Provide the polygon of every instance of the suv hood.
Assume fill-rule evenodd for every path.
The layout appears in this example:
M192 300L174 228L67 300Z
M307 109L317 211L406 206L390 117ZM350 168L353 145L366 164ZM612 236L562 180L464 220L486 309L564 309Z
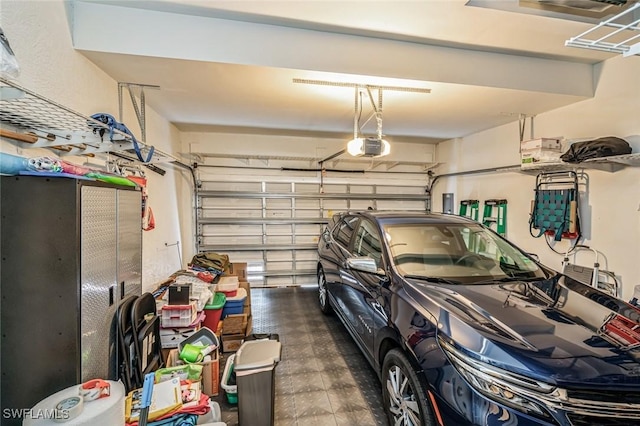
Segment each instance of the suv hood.
M481 285L453 285L431 284L412 280L406 291L434 316L438 324L438 333L449 338L472 356L506 370L565 386L594 385L632 386L637 389L640 384L640 309L562 275L550 279L532 282L519 281Z

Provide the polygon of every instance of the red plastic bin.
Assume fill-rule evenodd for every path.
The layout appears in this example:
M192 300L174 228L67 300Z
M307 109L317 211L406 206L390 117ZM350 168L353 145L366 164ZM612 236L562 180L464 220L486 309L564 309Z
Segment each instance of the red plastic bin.
M203 322L203 325L211 330L217 330L218 324L221 318L222 314L223 308L226 302L226 298L225 294L220 292L216 292L211 303L204 306L206 316Z

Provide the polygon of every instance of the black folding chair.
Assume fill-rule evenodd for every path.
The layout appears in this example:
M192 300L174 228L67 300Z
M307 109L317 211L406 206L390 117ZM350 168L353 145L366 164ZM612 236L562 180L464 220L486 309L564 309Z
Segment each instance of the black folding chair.
M118 335L118 342L117 363L119 376L125 386L127 393L134 389L139 388L142 384L142 380L138 373L137 368L135 368L134 361L136 357L135 338L134 330L132 320L132 311L133 305L138 296L131 295L120 301L116 316Z
M133 363L135 367L137 376L140 380L140 386L145 375L158 369L163 367L164 365L161 349L160 328L160 318L157 314L155 300L152 294L147 292L138 297L133 303L131 311L131 317L133 329L135 351L136 357Z

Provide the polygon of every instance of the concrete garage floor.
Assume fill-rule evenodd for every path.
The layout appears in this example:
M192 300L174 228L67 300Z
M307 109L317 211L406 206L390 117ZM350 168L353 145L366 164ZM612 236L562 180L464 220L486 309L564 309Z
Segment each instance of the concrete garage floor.
M382 407L381 386L376 374L365 359L336 315L324 316L318 308L317 288L256 288L251 290L254 333L278 333L282 346L282 358L275 371L275 425L281 426L332 425L367 426L388 424ZM222 388L220 395L213 399L220 404L223 422L230 426L238 425L237 406L228 404ZM220 368L221 372L228 357L231 353L224 353Z

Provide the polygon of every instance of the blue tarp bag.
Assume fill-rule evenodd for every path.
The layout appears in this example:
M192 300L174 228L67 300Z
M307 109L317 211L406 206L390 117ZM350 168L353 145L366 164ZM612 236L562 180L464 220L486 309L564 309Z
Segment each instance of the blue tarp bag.
M148 163L152 159L155 147L151 146L146 159L143 159L137 140L131 131L124 124L117 121L112 115L104 113L96 113L91 116L91 118L105 124L109 129L109 136L110 140L113 140L113 134L115 129L126 134L131 137L136 155L141 162ZM104 134L106 129L95 129L94 127L94 131L99 130L101 138Z

